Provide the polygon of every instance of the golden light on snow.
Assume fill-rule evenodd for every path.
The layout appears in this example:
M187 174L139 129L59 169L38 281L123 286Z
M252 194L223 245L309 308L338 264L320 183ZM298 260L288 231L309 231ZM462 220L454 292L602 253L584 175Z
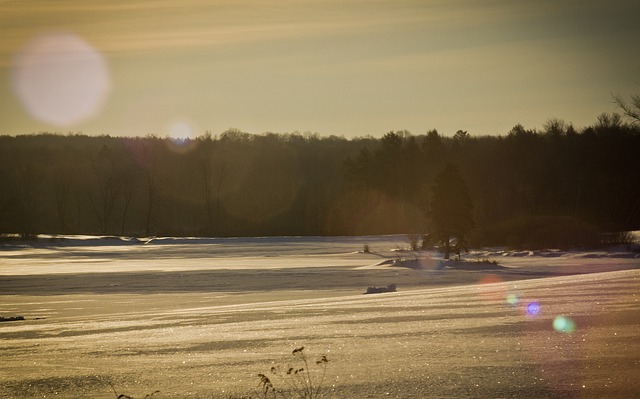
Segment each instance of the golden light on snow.
M38 120L58 126L70 126L90 118L100 112L111 89L111 83L108 68L102 55L82 38L70 33L41 34L26 44L14 59L12 81L13 88L28 113Z

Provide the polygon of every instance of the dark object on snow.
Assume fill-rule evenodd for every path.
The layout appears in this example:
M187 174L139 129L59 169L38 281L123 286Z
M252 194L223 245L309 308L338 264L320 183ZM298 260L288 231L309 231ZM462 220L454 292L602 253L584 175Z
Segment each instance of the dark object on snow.
M26 319L22 316L16 316L14 317L0 317L0 322L21 321L25 320Z
M387 292L396 292L396 284L391 284L386 287L368 287L366 294L386 293Z

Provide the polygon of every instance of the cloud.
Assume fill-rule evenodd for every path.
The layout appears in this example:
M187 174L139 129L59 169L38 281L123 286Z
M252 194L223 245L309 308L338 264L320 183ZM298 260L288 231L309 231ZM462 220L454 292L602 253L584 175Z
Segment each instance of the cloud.
M288 39L299 40L310 37L333 37L382 30L394 31L408 25L427 24L434 26L451 17L455 10L443 8L440 4L424 8L419 1L380 2L374 1L307 1L275 0L267 2L259 0L219 1L184 0L178 3L167 1L141 1L135 2L121 1L90 3L78 1L60 1L56 2L34 1L26 3L0 3L0 31L5 39L0 42L0 54L16 49L16 41L25 40L36 32L62 30L76 33L97 44L102 51L107 53L201 48Z

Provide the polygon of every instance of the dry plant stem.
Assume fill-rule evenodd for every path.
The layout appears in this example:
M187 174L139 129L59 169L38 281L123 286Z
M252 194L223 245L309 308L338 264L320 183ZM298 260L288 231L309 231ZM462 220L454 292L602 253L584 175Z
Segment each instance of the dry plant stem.
M321 368L321 374L318 381L314 382L308 358L303 351L304 347L293 349L292 355L300 360L301 364L299 368L289 366L285 374L281 373L276 366L271 368L271 372L279 377L287 388L286 390L280 390L276 389L268 377L262 373L258 375L261 379L259 386L263 389L256 393L260 398L267 398L280 396L289 399L317 399L321 397L322 391L322 387L326 373L326 366L328 362L326 355L321 356L315 364Z
M124 394L118 394L114 386L110 382L109 386L110 385L116 397L116 399L134 399L134 398L128 395ZM144 399L148 399L152 398L155 394L161 392L159 391L154 391L153 393L145 395Z

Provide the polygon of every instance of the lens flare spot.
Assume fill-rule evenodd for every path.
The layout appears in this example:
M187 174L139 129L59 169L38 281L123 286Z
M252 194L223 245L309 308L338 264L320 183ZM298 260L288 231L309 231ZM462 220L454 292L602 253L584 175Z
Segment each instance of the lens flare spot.
M519 297L517 294L511 293L506 296L506 302L511 306L517 306L519 302Z
M526 307L526 311L529 316L537 316L541 309L540 305L536 302L529 302Z
M480 284L490 284L499 283L503 281L499 276L494 275L490 274L492 275L487 275L482 277L479 281Z
M107 65L102 55L83 39L71 33L41 34L26 44L16 56L12 65L12 88L28 113L40 121L58 126L70 126L95 116L100 112L111 90L111 81Z
M499 276L493 275L487 275L482 277L479 281L478 290L479 295L486 301L493 302L500 302L505 296L505 287L501 284L497 284L503 281Z
M564 333L571 333L575 331L575 323L570 318L563 316L558 316L554 319L553 323L553 327L556 331Z

